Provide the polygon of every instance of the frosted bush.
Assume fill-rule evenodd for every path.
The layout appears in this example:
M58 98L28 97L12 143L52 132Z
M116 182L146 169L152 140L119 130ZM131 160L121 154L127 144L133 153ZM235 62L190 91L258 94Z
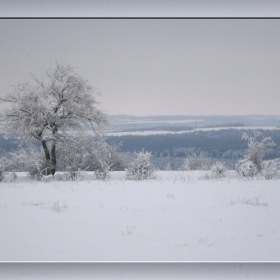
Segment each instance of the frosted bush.
M243 133L242 139L243 139L248 142L248 148L247 152L246 159L250 160L256 167L258 172L260 172L262 168L262 161L265 155L269 153L270 152L272 147L276 145L274 141L273 141L271 137L263 137L262 133L258 131L253 131L253 135L249 136L247 133Z
M262 171L263 172L261 172L264 177L264 178L268 180L277 178L279 173L277 166L275 162L270 162L266 164L263 164Z
M217 162L211 166L211 172L213 177L216 178L220 178L224 177L227 170L223 162Z
M184 170L209 170L211 166L210 161L211 163L210 159L201 155L197 156L198 155L192 155L194 156L189 156L183 163L181 169Z
M251 177L255 176L258 172L258 168L257 167L254 163L254 162L249 159L245 158L246 159L239 160L236 166L236 170L239 175L245 177Z
M47 170L42 150L40 150L35 146L31 145L25 148L19 148L18 150L9 153L5 156L0 159L0 164L2 171L9 172L15 172L13 171L22 172L28 172L30 179L41 180L42 175L47 175ZM15 173L8 173L13 175L8 175L15 177ZM6 180L16 180L11 177Z
M41 181L41 180L43 176L47 176L47 173L48 167L46 167L46 165L41 162L35 161L29 168L29 178L33 180Z
M100 162L98 165L97 169L95 171L96 178L99 180L104 180L109 178L109 174L110 166L107 162L103 161L105 162Z
M63 175L66 181L74 181L83 179L83 176L81 171L78 167L78 169L68 166L67 166L66 170Z
M49 174L51 175L44 175L41 177L41 181L48 183L49 182L53 181L54 179L53 175Z
M44 175L41 177L41 181L48 183L48 182L55 181L66 181L73 180L70 178L72 177L68 175L70 174L65 175L67 174L59 174L55 173L54 175L48 174L50 175ZM76 180L74 175L74 180Z
M242 139L248 142L248 148L247 153L244 159L238 161L236 168L237 173L241 176L246 177L251 177L255 176L258 172L263 172L263 162L262 164L263 157L271 151L271 148L275 146L275 144L271 137L263 137L262 133L258 131L253 131L253 135L249 136L247 133L243 133ZM268 178L272 177L275 171L267 169L263 174Z
M132 164L130 166L126 171L126 179L131 180L138 180L153 179L157 178L155 172L156 170L154 166L150 161L151 153L142 151L143 152L137 153L136 152L136 157Z
M99 155L101 156L99 157L97 167L95 171L96 178L99 180L104 180L109 178L109 172L113 164L111 160L112 158L112 153L106 147L106 150L102 152L104 153Z
M2 171L9 172L17 171L18 172L29 172L29 177L32 179L41 180L42 174L47 175L47 171L42 149L41 151L35 146L31 145L25 148L19 148L18 150L9 153L5 156L0 158L0 167Z
M172 171L172 170L170 162L168 162L165 167L165 171Z
M56 173L53 175L53 179L56 181L65 181L66 180L64 174L60 174Z
M2 174L3 178L3 181L6 182L15 182L17 180L17 176L15 172L9 172L11 173L6 173Z

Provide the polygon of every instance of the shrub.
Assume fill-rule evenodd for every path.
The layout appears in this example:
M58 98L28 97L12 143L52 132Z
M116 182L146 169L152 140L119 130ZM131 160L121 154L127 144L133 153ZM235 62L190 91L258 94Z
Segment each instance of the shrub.
M78 168L74 168L70 166L67 166L66 170L63 175L65 180L68 181L73 181L80 180L84 177L83 176L80 169Z
M44 158L43 151L34 146L30 146L25 148L21 148L13 152L8 153L7 155L1 158L0 162L1 170L7 172L11 172L15 171L20 172L29 172L29 177L32 179L40 180L43 174L45 175L47 170Z
M242 139L248 142L248 149L244 159L238 161L236 166L236 170L238 174L244 177L253 177L258 173L262 171L263 163L262 164L263 157L271 151L271 147L275 146L275 144L271 137L263 137L261 132L257 131L253 131L253 135L249 136L247 133L243 133ZM269 171L265 173L267 177L273 176L271 175L272 170L266 170Z
M170 162L168 162L165 167L165 171L171 171L172 170Z
M241 176L246 177L251 177L255 176L258 172L258 168L257 167L254 163L254 162L247 158L240 160L237 162L236 169L237 173Z
M277 178L279 173L277 165L275 162L276 161L271 161L273 162L269 162L265 164L263 164L262 168L262 170L261 174L265 177L264 178L268 180Z
M214 163L211 167L211 172L213 177L216 178L220 178L224 177L227 170L223 162L218 162Z
M34 163L29 166L29 177L31 180L35 180L39 181L41 180L43 176L47 175L47 169L48 167L40 161L35 161Z
M253 136L249 136L247 133L243 133L242 139L243 139L248 142L248 147L247 154L245 158L253 162L256 167L258 172L260 172L262 167L262 163L263 157L271 151L271 147L275 146L275 142L273 141L271 137L263 137L261 132L257 131L253 131Z
M38 161L41 165L41 162L45 162L44 161L43 151L34 146L30 146L25 148L20 148L17 150L9 153L5 156L1 158L0 164L2 172L3 171L15 171L22 172L22 171L26 172L31 171L31 170L36 164Z
M126 158L125 160L124 155L116 151L117 148L111 152L110 169L110 170L115 171L124 171L127 166L126 162Z
M109 178L109 174L110 166L106 161L100 161L96 170L95 171L96 178L99 180L104 180Z
M196 154L192 156L188 156L186 160L184 161L182 166L181 169L184 170L209 170L211 167L211 160L208 158L201 155L197 156Z
M13 182L17 180L17 176L15 172L9 172L11 173L6 173L2 174L3 179L1 179L5 182Z
M154 166L150 161L151 153L147 152L144 152L142 149L142 152L138 153L135 154L136 158L135 159L126 171L126 178L129 180L138 180L153 179L157 178L155 172L156 170Z
M48 175L44 175L41 177L41 181L45 182L46 183L50 182L54 180L54 175L50 174Z
M65 177L64 174L60 174L56 173L53 175L53 179L56 181L65 181Z

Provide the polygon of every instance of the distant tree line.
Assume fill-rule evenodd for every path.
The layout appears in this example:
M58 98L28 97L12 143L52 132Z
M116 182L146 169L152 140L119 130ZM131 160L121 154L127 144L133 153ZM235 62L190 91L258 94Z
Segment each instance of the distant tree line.
M4 134L0 134L0 154L5 154L7 152L13 151L18 149L18 146L19 144L16 138L9 139L5 139L4 136Z
M198 131L181 134L150 135L146 136L124 135L126 136L109 136L106 140L108 144L117 143L123 143L120 147L120 152L139 152L143 149L152 152L153 157L170 157L183 158L191 155L195 153L196 154L204 153L205 156L212 158L239 159L243 156L247 147L246 143L241 139L244 132L251 134L252 130L247 130L225 129L226 130L210 131ZM280 157L279 147L280 145L280 130L261 130L264 136L271 136L276 144L270 154L266 155L266 159Z
M215 159L219 158L228 159L239 159L243 156L247 148L246 142L241 139L244 131L250 135L253 131L247 130L225 129L227 130L211 131L199 131L181 134L152 135L144 136L127 135L125 136L109 136L106 138L106 142L111 145L121 143L118 151L125 153L141 152L143 149L152 153L153 158L185 158L194 154L199 155L201 154L207 157ZM280 130L262 130L264 137L270 136L276 144L270 153L265 156L265 159L270 159L280 157L280 152L279 148L280 144ZM17 139L4 139L3 135L0 135L0 152L3 153L15 150L18 148Z

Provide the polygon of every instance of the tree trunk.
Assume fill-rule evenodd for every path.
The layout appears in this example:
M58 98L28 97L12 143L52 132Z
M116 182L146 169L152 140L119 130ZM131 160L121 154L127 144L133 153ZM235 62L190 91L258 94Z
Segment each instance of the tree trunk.
M55 141L53 141L51 149L51 165L50 163L51 170L51 174L54 175L56 171L56 145Z
M49 175L50 173L50 153L45 140L42 140L41 143L43 147L45 155L46 161L46 168L44 173L46 174L44 175Z
M51 148L51 154L50 156L51 160L50 164L51 170L51 174L54 175L56 171L56 134L58 130L56 126L54 125L52 133L53 135L52 143Z

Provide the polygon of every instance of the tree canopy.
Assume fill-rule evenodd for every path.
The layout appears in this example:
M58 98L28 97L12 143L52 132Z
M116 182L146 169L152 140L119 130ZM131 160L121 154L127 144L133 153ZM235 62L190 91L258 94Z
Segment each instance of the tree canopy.
M2 113L1 118L4 122L6 131L9 136L17 134L22 135L24 140L37 140L41 142L45 153L47 166L53 175L55 173L56 159L56 148L58 143L66 142L75 145L79 145L79 139L89 127L93 130L95 136L99 137L103 137L103 129L108 123L106 115L101 112L97 107L98 103L94 96L95 92L90 84L74 71L73 66L56 63L54 67L47 70L44 77L40 79L31 74L31 79L16 85L14 91L1 98L0 101L11 103L11 106Z

